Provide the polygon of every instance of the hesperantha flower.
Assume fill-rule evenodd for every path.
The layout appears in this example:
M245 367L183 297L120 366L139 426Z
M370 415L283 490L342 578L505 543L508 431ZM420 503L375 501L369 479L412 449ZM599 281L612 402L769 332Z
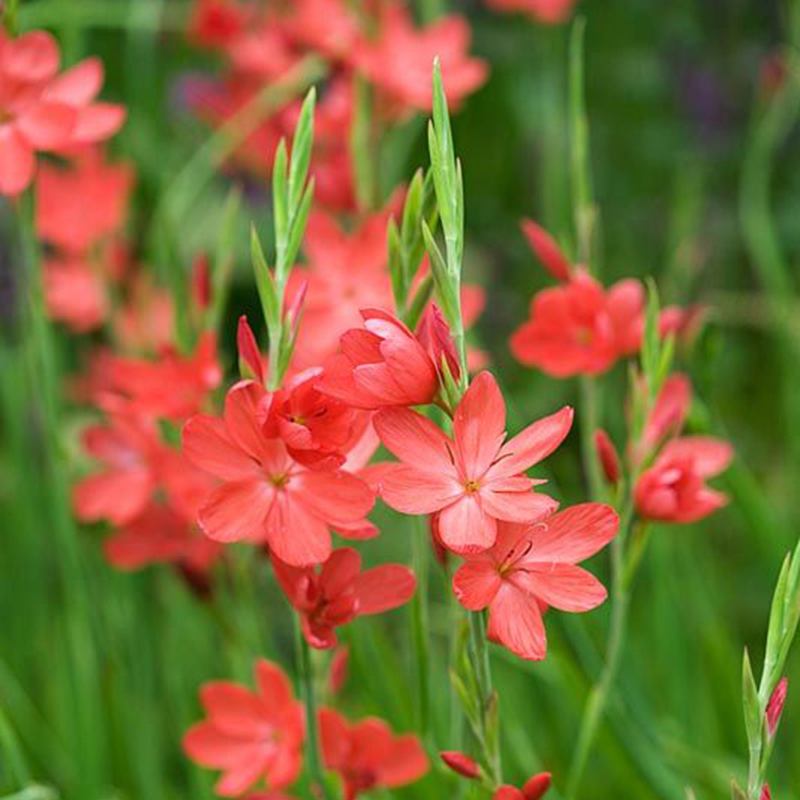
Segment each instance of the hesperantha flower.
M323 649L334 647L337 643L336 628L349 622L359 616L383 613L405 604L415 592L416 584L414 573L407 567L397 564L386 564L365 570L361 570L361 555L353 548L341 548L334 551L326 562L318 569L311 567L302 568L290 567L273 556L272 562L275 574L288 600L300 615L304 637L312 647Z
M388 312L377 309L362 309L364 328L348 330L340 339L340 352L326 361L323 375L316 385L320 391L358 408L369 409L396 406L420 405L433 402L439 391L439 372L441 360L447 350L433 354L404 323Z
M290 785L300 772L302 761L302 745L304 737L304 714L302 705L294 698L289 680L278 666L262 659L255 664L256 691L252 691L235 683L224 681L207 683L201 688L200 699L208 718L193 726L185 735L183 745L187 755L202 766L222 770L222 775L214 789L223 797L238 797L263 780L269 790L280 790Z
M534 486L543 482L526 477L525 471L552 453L562 442L571 428L573 413L569 406L533 424L506 442L506 413L504 399L491 372L483 372L476 377L455 410L452 439L425 416L405 408L383 409L376 414L374 424L381 441L402 463L383 467L378 479L381 498L393 508L406 514L430 514L438 511L438 533L443 545L457 553L478 552L494 546L499 521L531 522L553 513L558 503L550 497L534 491Z
M712 437L698 436L687 436L674 439L665 445L652 465L642 473L636 484L634 496L637 513L643 518L678 523L688 523L700 520L727 504L728 500L726 495L707 486L706 480L714 477L726 469L733 457L732 447L726 442Z
M340 774L344 787L344 800L353 800L363 793L373 789L392 789L412 783L424 776L429 768L429 761L417 736L411 734L395 735L384 721L376 718L367 718L355 723L350 723L333 709L322 708L319 713L319 723L323 760L327 768Z
M546 656L546 637L541 608L542 603L567 612L584 612L595 608L605 600L607 592L597 578L575 564L590 557L607 545L618 532L619 518L610 506L597 503L587 503L568 508L539 522L529 523L499 522L495 544L485 552L469 556L453 577L453 588L457 598L464 607L474 612L489 608L487 636L523 659L540 660Z
M103 82L103 64L96 58L87 59L58 76L60 57L58 44L50 34L43 31L32 31L13 39L0 30L0 195L17 195L27 188L36 173L36 152L50 152L62 154L77 146L106 140L121 127L126 114L122 106L94 102Z
M361 70L378 91L389 115L403 117L414 111L430 111L432 104L431 67L435 57L439 57L450 108L456 108L464 98L479 88L487 80L488 68L486 62L468 55L471 32L466 19L455 15L444 17L424 28L416 29L408 7L399 3L388 3L382 5L377 25L378 35L372 40L365 39L354 51L352 60L357 69Z
M189 420L183 431L184 451L191 462L223 481L208 497L198 513L198 522L207 536L222 542L246 540L266 544L280 560L293 566L308 566L326 561L331 552L331 528L346 534L348 527L363 526L374 501L374 494L362 480L341 469L311 470L292 459L284 440L267 435L264 428L269 419L272 396L254 381L241 381L227 393L223 420L200 414Z

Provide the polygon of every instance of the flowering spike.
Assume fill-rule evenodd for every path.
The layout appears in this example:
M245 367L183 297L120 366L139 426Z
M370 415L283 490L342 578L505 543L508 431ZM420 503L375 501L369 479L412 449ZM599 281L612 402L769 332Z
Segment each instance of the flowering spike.
M481 772L480 767L476 761L462 752L456 751L442 751L439 755L444 764L458 774L469 779L479 779Z
M768 733L770 737L774 737L777 730L786 700L788 689L788 677L783 677L773 691L768 702L765 715Z

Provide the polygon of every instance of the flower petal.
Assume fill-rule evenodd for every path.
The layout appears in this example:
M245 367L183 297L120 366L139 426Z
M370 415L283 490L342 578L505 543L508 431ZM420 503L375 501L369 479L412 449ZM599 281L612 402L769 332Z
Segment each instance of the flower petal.
M415 465L421 465L426 469L456 476L453 462L450 441L434 423L420 414L404 408L391 408L379 411L374 418L374 426L382 442L400 461Z
M454 575L452 583L454 592L460 604L471 611L477 611L486 608L492 601L501 587L502 582L496 565L486 558L480 558L466 562L461 565Z
M0 125L0 195L14 196L25 190L32 180L35 168L35 160L33 151L30 145L13 125Z
M217 541L228 542L244 540L263 541L265 536L264 524L273 502L274 492L265 481L251 479L225 483L212 491L198 512L198 525L208 537Z
M533 544L529 561L576 563L593 555L608 544L616 535L619 525L618 515L610 506L598 503L586 503L573 506L553 515L534 527L531 538Z
M506 412L504 400L494 377L488 372L482 372L475 378L459 404L454 416L453 426L456 449L466 475L476 479L482 477L497 455L505 439Z
M474 553L488 549L494 544L496 537L496 520L483 509L480 498L475 495L464 495L441 511L439 518L439 534L442 542L448 549L460 554Z
M427 514L442 509L463 494L463 488L451 477L440 473L423 471L405 464L387 464L381 466L379 477L379 489L381 497L391 508L406 514Z
M219 419L205 415L196 415L188 420L183 429L183 451L189 461L201 469L224 480L232 481L243 480L256 475L258 471L258 464L243 450L233 443L229 437L224 423Z
M491 640L498 642L520 657L527 660L542 660L546 654L546 637L541 612L534 598L505 581L490 606L487 634Z
M365 571L358 576L355 583L359 614L378 614L399 607L408 601L414 594L416 587L416 579L412 570L402 565L394 564L386 564Z
M544 564L527 566L525 571L513 571L511 580L515 584L523 588L535 597L556 608L570 612L584 612L592 609L603 603L608 595L606 589L595 577L585 570L571 564L558 563Z

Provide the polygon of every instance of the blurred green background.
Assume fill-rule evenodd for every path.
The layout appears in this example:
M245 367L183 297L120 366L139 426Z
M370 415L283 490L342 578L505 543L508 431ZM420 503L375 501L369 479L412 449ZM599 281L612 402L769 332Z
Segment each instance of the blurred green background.
M743 645L760 664L771 592L782 557L800 534L800 334L797 278L800 220L800 73L791 69L780 91L764 88L764 61L782 51L796 65L786 7L772 0L585 0L577 9L587 19L587 92L594 190L600 209L600 270L606 283L624 276L656 276L664 302L709 304L710 322L685 362L699 395L691 426L730 437L738 459L719 484L732 495L731 506L698 526L657 529L635 588L631 627L620 680L589 767L584 798L679 798L692 786L698 798L727 797L731 775L742 775L746 748L741 714L740 669ZM191 765L180 752L180 735L200 714L195 695L202 681L226 677L249 681L252 661L260 654L292 667L289 613L263 564L239 547L212 603L197 599L167 567L120 575L104 564L99 545L103 531L75 527L66 500L75 460L75 432L86 413L63 403L60 373L79 363L81 348L61 333L19 326L26 298L21 242L7 206L0 204L2 450L0 454L0 797L20 791L19 774L58 798L90 800L212 797L212 775ZM453 121L466 184L468 278L486 286L490 300L476 331L510 395L512 429L578 397L574 381L555 382L512 362L506 338L525 316L528 298L549 282L519 234L518 219L531 215L568 241L570 226L566 81L568 26L549 28L491 13L476 2L438 3L471 17L475 52L491 62L491 78ZM111 149L134 162L139 173L133 226L144 256L157 263L147 232L158 202L209 133L181 107L179 80L192 72L215 69L213 60L188 48L181 34L186 5L162 0L31 0L21 5L22 27L48 27L60 38L68 64L96 52L108 67L105 97L127 103L131 119ZM567 770L586 689L599 672L608 608L586 616L548 615L551 650L545 663L527 665L493 648L493 668L501 696L506 777L519 781L541 768L554 772L557 795ZM342 636L352 647L351 675L341 703L352 716L376 712L404 731L414 726L407 610L355 623ZM157 266L164 274L214 242L228 184L216 178L191 200L175 224L179 255ZM438 747L456 747L445 664L453 613L443 580L434 572L434 656L431 667ZM800 704L792 688L773 764L773 797L800 797ZM236 286L229 305L228 346L237 314L258 308L246 254L249 221L266 228L268 211L256 192L242 215ZM386 144L385 189L427 163L422 126L417 119ZM411 558L409 521L382 509L376 516L384 534L363 549L370 561ZM586 497L575 434L550 462L558 497L573 502ZM604 422L619 443L624 435L624 367L606 379ZM436 768L425 781L391 796L423 799L455 795L464 787ZM800 654L790 657L790 681L800 686ZM608 566L602 554L591 567L605 580Z

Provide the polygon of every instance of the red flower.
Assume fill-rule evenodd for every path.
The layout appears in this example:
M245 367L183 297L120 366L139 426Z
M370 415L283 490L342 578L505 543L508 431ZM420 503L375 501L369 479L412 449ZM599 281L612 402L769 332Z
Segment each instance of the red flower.
M257 662L255 669L257 689L253 692L233 682L211 682L202 687L200 697L208 719L193 726L185 735L183 745L188 756L203 766L222 770L223 774L214 789L224 797L234 797L242 794L263 778L269 789L280 790L292 783L300 771L302 759L301 748L304 736L304 722L302 705L294 699L288 678L276 665L262 659Z
M357 796L374 788L394 788L414 782L423 776L429 769L428 760L418 738L411 734L395 736L386 723L379 719L370 718L351 724L335 711L324 708L319 711L319 718L322 753L326 767L340 774L344 783L345 800L354 800Z
M120 414L113 416L109 425L93 425L83 433L83 446L88 453L107 467L106 471L86 477L75 486L73 496L75 512L80 520L90 522L106 519L118 525L128 523L143 511L158 483L155 466L158 462L162 448L154 426L140 419Z
M633 280L621 280L607 291L583 269L575 268L567 282L560 286L543 290L531 300L530 319L517 329L510 342L513 355L523 364L536 367L554 377L567 377L579 374L598 374L608 370L619 357L635 353L640 345L643 322L644 293L640 283Z
M102 325L108 314L110 305L106 282L98 269L94 268L86 259L74 257L47 259L43 265L43 285L44 297L48 315L52 319L63 323L76 333L86 333L96 329Z
M416 588L415 576L409 568L398 564L389 564L362 571L360 553L350 548L341 548L333 552L319 570L313 567L299 568L289 566L274 557L272 563L277 578L290 603L300 613L304 636L312 647L323 649L334 647L337 643L335 628L348 623L359 616L382 613L400 606L410 599Z
M529 478L523 473L554 451L564 439L572 425L573 411L568 407L531 425L505 444L505 403L493 375L485 371L477 376L459 404L454 417L452 440L428 419L415 412L401 408L381 410L375 417L375 427L384 445L404 463L388 466L380 473L380 494L391 507L408 514L438 513L438 532L444 545L458 553L476 552L491 547L495 542L498 520L529 522L542 518L558 506L549 496L531 491L538 482Z
M709 437L694 436L674 439L665 446L651 467L643 472L636 485L634 495L637 512L644 518L679 523L687 523L700 520L727 503L727 495L707 487L705 480L715 476L727 468L734 454L729 443Z
M247 11L234 0L196 0L189 24L189 37L199 44L208 47L223 47L231 42L243 32L248 16Z
M101 141L113 135L123 124L125 113L121 106L93 102L103 83L103 67L99 59L89 58L58 77L60 56L57 42L45 31L32 31L13 40L0 30L0 194L17 195L27 188L35 172L35 153L41 151L63 153L77 145Z
M419 405L432 402L439 389L438 369L426 349L414 334L396 317L378 309L365 309L361 311L365 328L348 330L340 339L341 352L326 362L323 376L317 385L320 390L357 408L374 409L389 406Z
M346 233L331 215L320 212L311 213L304 243L308 268L294 272L296 286L304 279L309 281L302 322L292 363L298 370L319 365L336 352L341 334L360 325L362 308L391 308L393 304L390 279L387 271L386 236L387 224L392 210L392 205L383 211L370 215L355 229ZM289 294L296 290L290 284Z
M545 24L556 24L566 22L569 18L576 0L487 0L487 5L494 10L506 12L522 12L530 15L536 20Z
M339 60L348 58L360 34L358 19L343 0L295 0L291 8L291 12L284 22L287 31L299 44L330 58Z
M471 612L489 608L488 636L525 660L542 660L546 654L546 637L539 602L571 613L592 610L606 599L606 590L590 573L574 565L601 550L617 534L619 519L611 507L594 502L570 507L536 524L502 523L498 525L497 540L490 550L469 558L454 575L453 588L460 603Z
M547 772L543 772L532 776L524 785L521 790L511 785L504 785L499 787L492 796L492 800L540 800L546 793L549 789L551 784L551 774Z
M39 237L44 241L70 253L82 254L104 238L118 231L124 220L133 179L133 172L127 164L105 164L99 155L90 153L69 170L45 164L40 167L37 184L36 226Z
M191 462L224 481L209 496L199 512L198 522L208 537L225 542L243 540L266 542L279 559L293 566L307 566L324 562L331 553L330 530L361 524L373 505L373 494L361 480L342 470L309 470L292 459L283 440L266 436L263 425L268 420L272 398L257 384L244 380L228 391L223 420L203 415L192 417L183 429L184 451Z
M432 106L432 65L435 57L439 57L448 101L451 108L456 108L464 98L480 87L486 81L488 70L486 62L467 56L470 39L470 29L465 19L454 15L445 17L422 29L415 29L410 13L404 4L385 4L379 22L379 32L375 41L364 41L354 54L353 60L383 96L389 112L394 115L404 116L413 111L430 111Z

